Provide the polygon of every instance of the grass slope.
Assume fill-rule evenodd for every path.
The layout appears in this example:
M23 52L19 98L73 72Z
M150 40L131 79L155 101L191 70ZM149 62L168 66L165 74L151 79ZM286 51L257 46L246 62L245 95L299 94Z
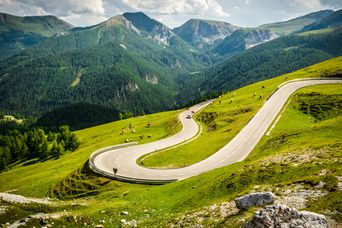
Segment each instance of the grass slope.
M84 221L89 225L99 224L102 219L107 227L120 226L120 219L128 221L136 220L140 227L163 227L176 222L179 216L201 210L205 206L232 200L236 197L248 192L256 190L270 190L281 196L284 188L301 183L308 189L318 188L320 181L324 181L323 189L328 195L312 201L308 204L306 209L326 214L338 221L342 222L341 218L338 212L340 193L337 189L336 176L342 176L341 162L342 150L341 116L339 112L333 111L335 104L340 104L342 94L341 85L326 85L305 88L299 91L293 98L269 137L264 137L251 154L242 162L208 172L204 174L178 182L160 186L152 186L138 185L112 181L103 184L100 178L80 169L86 158L93 149L121 141L117 132L131 121L133 125L144 127L146 122L137 118L105 125L77 132L82 140L82 147L72 154L66 155L54 162L54 168L49 168L52 164L48 162L24 167L17 167L0 175L1 185L1 191L18 188L18 193L35 196L43 196L47 194L49 188L56 182L55 189L62 191L71 189L70 185L87 186L81 182L93 183L98 190L96 195L90 194L85 198L78 199L86 205L69 209L77 218L71 216L55 221L55 224L77 227L84 226ZM341 64L342 58L340 57L304 69L288 75L288 79L296 77L313 77L323 74L332 74L341 71ZM244 220L254 214L252 209L232 217L228 217L221 221L210 220L205 222L206 226L236 227L242 224ZM286 75L269 81L264 82L265 90L282 83ZM156 122L163 114L167 123L175 117L175 113L169 113L172 117L167 120L166 113L148 116L142 118L149 118L154 117ZM321 107L312 109L306 114L298 107L303 107L301 98L311 107ZM222 97L220 106L224 108L229 105L225 103L230 99L229 94ZM250 92L258 92L262 83L249 86ZM316 102L311 97L314 91L314 96L326 98ZM240 94L236 91L235 101ZM323 120L316 116L326 116ZM63 172L56 176L56 171ZM121 214L127 210L128 215ZM221 107L216 104L217 111ZM63 181L61 178L69 174ZM246 97L251 96L246 91ZM72 197L72 191L68 197ZM74 196L80 196L78 192Z
M66 154L57 160L51 160L44 162L31 165L19 164L8 171L0 174L0 191L14 190L20 194L39 197L47 195L51 186L56 184L75 170L82 167L89 157L92 152L103 147L123 143L127 139L135 141L140 143L144 143L160 139L175 133L181 128L180 124L177 119L178 111L166 112L138 117L110 123L75 132L81 141L81 147L75 152ZM147 123L151 123L151 127L147 128ZM144 135L142 141L138 136ZM148 139L147 135L153 136ZM121 134L123 128L125 132ZM131 123L132 129L129 128ZM133 128L136 132L132 132Z
M342 70L341 64L342 58L340 57L332 60L317 64L301 70L272 79L253 84L223 95L223 96L216 101L197 116L197 120L201 122L203 129L202 135L197 139L183 146L170 150L158 152L141 159L144 166L151 167L180 167L187 166L207 158L230 141L247 123L254 115L264 103L266 98L276 89L276 87L287 80L298 78L318 77L321 71L324 75L324 71L337 72ZM260 94L263 97L260 99Z

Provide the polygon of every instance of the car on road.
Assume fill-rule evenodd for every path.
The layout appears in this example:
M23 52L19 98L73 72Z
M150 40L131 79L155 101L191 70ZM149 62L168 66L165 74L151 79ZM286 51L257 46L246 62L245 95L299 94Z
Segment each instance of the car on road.
M187 119L191 119L191 115L188 114L186 117Z

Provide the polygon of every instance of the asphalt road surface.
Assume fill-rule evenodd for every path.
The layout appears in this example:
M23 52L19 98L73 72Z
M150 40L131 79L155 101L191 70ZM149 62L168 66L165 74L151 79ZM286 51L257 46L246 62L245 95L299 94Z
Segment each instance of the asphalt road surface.
M191 115L192 110L196 112L210 104L210 101L196 105L181 113L179 117L183 125L182 131L175 135L161 140L145 144L107 151L96 156L94 162L96 169L119 178L117 179L125 180L125 178L132 180L139 180L140 183L151 183L151 181L161 181L170 182L187 178L221 167L243 160L255 147L272 123L285 104L288 98L297 90L304 87L313 85L322 84L342 83L342 80L325 80L314 80L292 81L282 86L267 100L263 106L243 129L227 144L213 155L202 161L186 167L175 169L152 169L139 166L135 161L140 157L146 154L172 146L183 142L195 136L198 132L199 128L193 119L186 118L187 115ZM113 168L118 169L114 175Z

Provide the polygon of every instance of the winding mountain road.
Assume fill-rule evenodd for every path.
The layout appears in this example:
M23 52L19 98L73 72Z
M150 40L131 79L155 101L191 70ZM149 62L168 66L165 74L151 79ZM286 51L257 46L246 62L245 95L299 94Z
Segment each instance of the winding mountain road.
M221 167L243 160L255 147L272 123L275 118L282 109L289 97L298 89L312 85L325 84L342 83L342 80L334 79L305 79L307 80L290 81L278 88L263 106L242 130L227 144L213 155L202 161L186 167L175 169L151 169L140 166L135 162L139 157L152 152L170 147L196 136L200 128L193 119L187 119L186 116L191 114L190 109L196 112L212 103L209 101L194 106L188 110L181 113L179 117L183 125L182 131L175 135L161 140L145 144L122 148L105 150L100 153L95 153L91 156L90 165L94 171L115 179L132 182L151 184L159 184L171 182L184 179ZM114 173L113 168L118 170Z

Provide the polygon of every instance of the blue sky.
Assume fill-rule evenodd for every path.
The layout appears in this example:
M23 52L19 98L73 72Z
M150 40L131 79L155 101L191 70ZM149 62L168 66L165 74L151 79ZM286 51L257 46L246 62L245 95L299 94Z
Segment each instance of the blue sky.
M141 11L167 25L172 28L180 25L191 18L198 18L219 20L224 21L240 26L251 27L266 23L286 20L312 12L324 9L332 9L336 10L342 8L342 0L0 0L0 11L16 15L24 16L31 15L55 15L67 21L76 26L85 26L97 24L113 16L128 12Z

